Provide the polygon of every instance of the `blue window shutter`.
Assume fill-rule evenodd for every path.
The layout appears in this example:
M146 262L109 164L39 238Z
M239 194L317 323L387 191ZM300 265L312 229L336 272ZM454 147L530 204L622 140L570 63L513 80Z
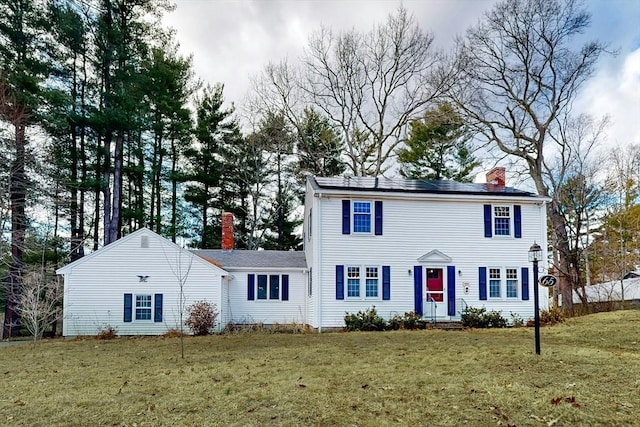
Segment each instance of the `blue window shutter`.
M351 217L350 213L351 201L349 200L342 200L342 234L350 234L350 225Z
M382 299L385 300L390 300L390 266L383 266L382 269Z
M522 236L521 212L521 206L519 205L514 205L514 234L515 238L521 238Z
M282 287L282 300L284 301L288 301L289 299L289 276L285 274L282 277L281 285Z
M522 300L529 300L529 279L528 270L529 270L526 266L521 269L522 290L521 294L522 298Z
M455 266L447 266L447 289L448 311L448 316L455 316L456 312L455 301L456 296L455 295L455 279L456 279L455 275L456 273Z
M163 294L155 294L154 297L154 322L162 322L163 304Z
M255 275L253 274L249 274L248 276L247 295L248 295L247 299L250 300L255 300Z
M486 267L479 267L479 299L482 300L487 300L487 271Z
M339 300L344 300L344 266L342 265L337 265L336 268L336 299Z
M132 322L132 294L130 293L125 293L124 296L124 322Z
M422 281L422 266L414 266L414 312L422 317L423 313L423 293L422 288L423 290Z
M491 215L492 217L492 209L491 205L484 205L484 233L485 237L492 237L492 220Z
M382 235L383 233L383 202L381 201L375 201L375 235Z

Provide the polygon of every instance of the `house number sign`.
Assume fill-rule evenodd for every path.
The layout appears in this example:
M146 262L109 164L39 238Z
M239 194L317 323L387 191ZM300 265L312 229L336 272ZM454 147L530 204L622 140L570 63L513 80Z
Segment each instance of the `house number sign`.
M551 287L555 286L557 282L557 278L553 276L549 275L543 275L539 280L539 284L542 286L547 287Z

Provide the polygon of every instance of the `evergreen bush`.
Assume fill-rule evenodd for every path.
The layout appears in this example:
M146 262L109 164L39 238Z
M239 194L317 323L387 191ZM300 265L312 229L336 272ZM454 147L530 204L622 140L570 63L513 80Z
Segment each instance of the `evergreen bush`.
M387 322L382 317L378 315L374 305L371 308L364 311L359 311L355 314L346 313L344 319L347 331L381 331L387 329Z

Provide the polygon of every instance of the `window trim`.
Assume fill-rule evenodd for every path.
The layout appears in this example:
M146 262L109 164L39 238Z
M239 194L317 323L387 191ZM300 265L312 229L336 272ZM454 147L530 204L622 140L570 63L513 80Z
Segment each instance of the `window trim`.
M253 276L255 277L253 285L253 291L254 299L247 298L247 301L262 303L269 302L286 302L290 300L291 286L290 279L287 280L288 294L289 295L288 299L283 299L284 287L284 282L283 277L286 276L292 277L289 273L259 273L248 273L247 277ZM277 298L272 298L272 278L277 278L278 296ZM259 294L261 278L264 278L265 282L264 296L262 299ZM251 286L248 282L247 286Z
M502 278L503 274L503 267L488 267L487 276L487 285L488 289L487 295L489 300L499 300L503 299L503 294L502 290L503 286L503 282ZM499 294L498 296L492 296L492 281L496 281L494 280L498 280L499 284L498 288ZM492 277L492 271L497 271L499 275L498 278Z
M514 267L505 267L505 300L521 300L521 289L522 285L521 276L521 269ZM509 296L508 289L509 291L509 286L508 281L515 281L515 296ZM515 273L515 278L509 278L509 270L513 270Z
M153 316L154 312L154 294L145 294L141 293L139 294L134 294L133 298L132 311L132 321L139 322L153 322L154 320ZM149 301L149 306L140 306L137 298L148 297ZM149 319L138 318L138 310L144 310L149 312Z
M351 225L352 234L359 235L365 235L365 236L374 234L374 226L375 208L373 200L363 200L357 199L355 200L351 200L350 225ZM366 215L362 213L356 213L355 208L355 203L367 203L369 206L369 210L368 214L369 218L369 231L356 231L355 221L356 215Z
M367 300L374 300L372 301L382 300L382 293L383 291L382 286L383 276L382 272L383 266L379 265L361 264L363 265L351 264L344 264L345 272L345 299L350 300L362 301ZM356 268L359 270L358 281L358 296L349 296L349 268ZM367 296L367 269L376 269L376 296Z
M256 280L255 287L256 285L255 294L255 301L269 301L269 274L256 274ZM260 297L260 286L261 278L264 278L264 297Z
M345 286L346 288L345 299L358 300L362 299L362 294L361 290L362 284L362 267L359 265L345 265ZM354 296L350 295L349 282L351 280L355 280L355 278L350 277L349 274L351 269L357 269L357 277L358 285L357 290L358 294Z
M522 275L521 268L512 266L487 266L487 276L486 280L487 292L487 300L500 301L521 301L522 293L521 295L522 279ZM499 270L500 274L500 296L491 296L491 281L496 279L491 278L491 270ZM515 280L515 289L516 293L515 296L508 296L507 291L508 290L507 283L508 280ZM512 269L515 273L515 279L508 277L507 271Z
M493 236L499 238L510 238L514 237L514 205L492 204L492 226ZM509 234L499 234L497 231L496 220L500 218L508 218ZM508 217L504 216L496 216L496 208L507 208L509 213Z
M381 267L377 266L371 266L369 265L364 267L365 274L364 289L365 290L364 295L364 299L380 299L381 295ZM376 273L375 279L376 285L375 296L367 296L367 287L368 283L367 282L369 279L368 275L369 269L375 269L375 275Z

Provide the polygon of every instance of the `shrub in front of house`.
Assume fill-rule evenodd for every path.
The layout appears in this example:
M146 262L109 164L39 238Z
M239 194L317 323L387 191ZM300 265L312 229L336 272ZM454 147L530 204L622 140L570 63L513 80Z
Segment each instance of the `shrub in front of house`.
M394 330L403 329L409 330L422 329L424 328L424 324L421 320L421 316L411 310L410 312L405 312L404 315L396 315L392 317L389 321L389 328Z
M372 307L364 311L359 311L355 314L346 313L344 319L347 331L381 331L386 329L388 325L386 321L382 317L378 315L374 305Z
M95 339L102 340L108 340L115 339L117 336L117 332L116 328L110 325L106 324L99 328L95 336Z
M478 328L503 328L507 326L507 320L497 311L487 311L485 307L480 308L468 307L462 312L461 318L462 322L465 327Z
M557 307L552 307L548 310L540 310L540 325L553 325L558 323L562 323L565 319L565 315L561 309ZM533 321L529 322L533 325Z
M188 316L185 322L185 325L190 328L194 335L205 335L209 334L215 325L218 314L215 306L206 301L198 301L187 308L187 312Z

